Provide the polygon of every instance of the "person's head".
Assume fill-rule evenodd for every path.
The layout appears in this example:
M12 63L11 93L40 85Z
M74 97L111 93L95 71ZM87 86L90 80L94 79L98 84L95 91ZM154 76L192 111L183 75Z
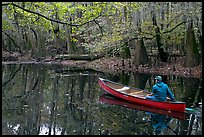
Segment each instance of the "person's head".
M161 82L162 81L162 77L160 76L156 76L155 78L156 82Z

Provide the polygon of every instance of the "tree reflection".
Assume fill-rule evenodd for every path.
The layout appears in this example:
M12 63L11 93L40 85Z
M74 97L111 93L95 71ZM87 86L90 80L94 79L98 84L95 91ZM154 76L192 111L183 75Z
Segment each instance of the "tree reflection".
M67 71L68 75L55 73L52 66L30 65L8 65L4 65L2 73L2 83L4 83L2 90L2 134L29 135L55 135L107 135L112 134L117 135L121 134L125 135L129 134L133 135L138 134L151 134L152 130L147 123L141 123L146 116L143 112L115 106L107 106L98 102L98 98L104 91L99 88L98 81L98 76L104 77L112 77L129 85L129 84L135 87L138 86L144 88L147 81L150 83L155 79L149 75L126 73L117 75L113 75L96 72L83 71L71 72ZM180 122L177 126L178 131L175 131L179 134L201 134L202 122L202 117L198 117L195 115L189 115L189 120ZM201 101L201 93L196 91L199 89L197 84L192 84L196 87L192 92L192 97L199 98L195 101L192 99L190 100L196 104ZM174 85L185 90L181 93L185 93L186 88L182 88L186 84L180 85ZM183 78L173 79L177 82L179 81L184 82ZM191 96L189 89L187 96ZM186 87L190 88L190 85ZM193 129L196 127L197 130Z

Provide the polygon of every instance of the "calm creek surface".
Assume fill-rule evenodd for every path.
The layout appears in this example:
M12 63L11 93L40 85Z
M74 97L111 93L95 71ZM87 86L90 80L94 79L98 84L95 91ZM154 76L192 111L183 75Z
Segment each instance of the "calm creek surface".
M174 94L177 100L186 102L187 107L195 109L197 111L189 112L184 119L179 119L174 117L156 114L137 109L133 109L123 106L105 103L100 101L101 96L106 92L98 86L98 77L105 78L123 84L148 90L150 91L154 83L155 74L128 73L114 74L103 73L90 70L83 70L57 65L17 65L13 64L11 65L2 65L2 134L7 135L9 134L14 135L95 135L153 135L157 134L168 135L202 135L202 93L201 79L173 76L162 76ZM163 122L157 123L162 120Z

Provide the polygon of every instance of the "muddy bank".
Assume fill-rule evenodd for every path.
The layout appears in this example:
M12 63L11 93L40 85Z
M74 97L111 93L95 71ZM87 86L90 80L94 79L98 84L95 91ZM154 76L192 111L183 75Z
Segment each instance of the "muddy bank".
M82 60L84 61L68 60L57 60L52 57L40 58L34 59L27 55L22 57L23 56L18 56L18 54L13 54L16 56L9 56L6 58L10 58L14 61L2 61L2 64L53 64L64 65L72 67L76 67L84 69L92 69L98 71L117 74L115 73L121 73L122 71L127 72L129 71L143 73L149 73L165 75L174 75L186 77L191 77L202 78L202 63L198 66L189 68L184 67L184 62L182 58L179 59L174 62L170 63L159 63L159 65L153 66L146 65L142 66L135 66L131 64L131 60L130 59L126 59L122 60L118 58L103 58L92 61L88 61ZM1 57L4 58L4 57L5 56Z
M102 59L91 62L89 65L90 66L101 71L105 71L114 73L115 72L128 71L144 73L149 73L165 75L174 75L186 77L192 77L201 78L202 76L202 64L201 64L198 66L189 68L183 67L183 60L181 59L176 62L168 63L160 63L160 65L156 66L150 66L146 65L142 66L134 66L129 63L132 61L128 60L124 60L124 68L123 65L123 61L120 59L116 59L110 58L108 59Z

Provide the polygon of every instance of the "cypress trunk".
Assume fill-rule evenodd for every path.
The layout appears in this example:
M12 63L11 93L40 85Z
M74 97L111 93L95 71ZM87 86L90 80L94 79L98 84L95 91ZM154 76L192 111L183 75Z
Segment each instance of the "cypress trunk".
M167 62L168 58L168 53L164 51L164 49L161 42L161 39L159 27L157 25L155 32L156 30L156 40L159 54L159 56L162 62Z
M136 46L134 56L132 62L133 65L141 65L148 64L149 63L149 59L147 53L146 48L145 48L143 39L141 39L137 42L138 44Z
M187 39L186 46L187 51L186 54L185 66L188 67L192 67L196 66L200 64L200 55L198 49L198 44L196 42L195 36L193 28L193 23L191 22L187 30L187 34L186 39Z
M162 62L167 62L168 58L168 53L164 51L164 49L161 42L161 35L160 30L157 24L156 18L156 14L154 11L153 14L152 18L153 24L156 28L155 27L156 39L157 44L159 55L159 56Z

